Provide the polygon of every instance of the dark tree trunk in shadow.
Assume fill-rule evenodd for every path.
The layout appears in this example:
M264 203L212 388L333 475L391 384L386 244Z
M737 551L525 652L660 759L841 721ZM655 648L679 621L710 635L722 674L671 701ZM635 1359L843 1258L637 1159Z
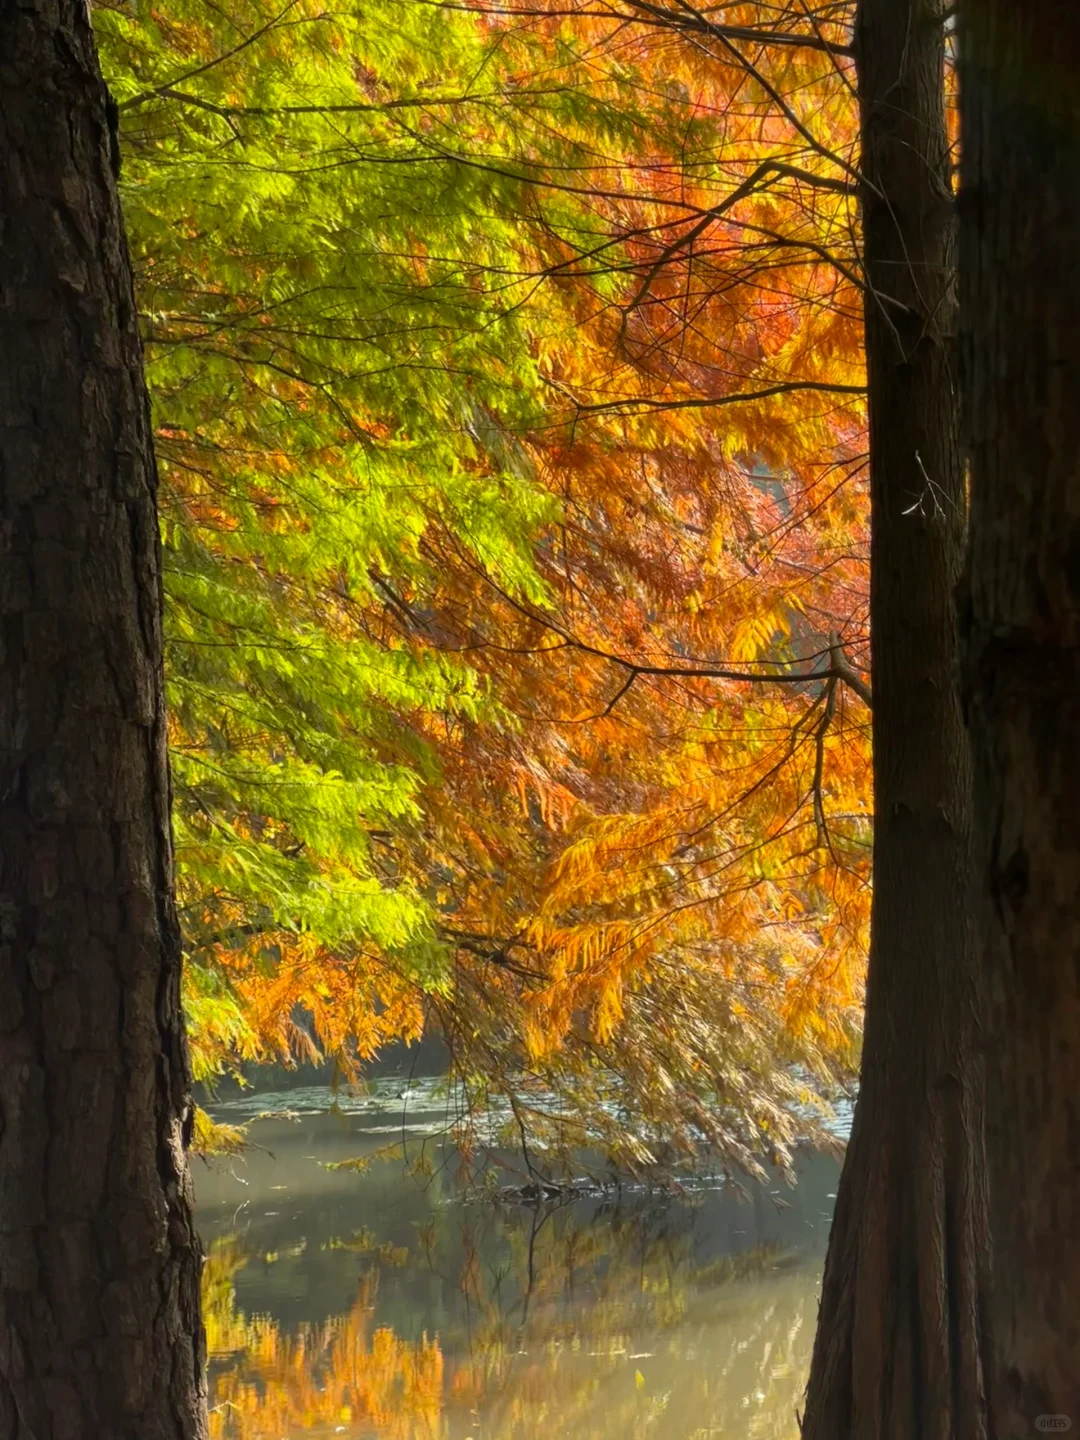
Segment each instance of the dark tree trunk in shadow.
M160 570L153 455L132 291L115 184L115 146L84 0L6 0L0 7L0 1048L0 1440L191 1440L206 1433L198 1291L200 1256L193 1227L184 1131L190 1111L179 996L180 944L174 908L162 675Z
M967 671L975 758L980 911L989 1003L987 1153L994 1260L992 1417L996 1438L1035 1434L1039 1416L1067 1415L1080 1428L1080 349L1080 8L1071 0L969 0L961 6L964 151L962 206L962 313L971 467L970 627Z
M805 1440L980 1440L986 1433L982 1356L987 1246L981 1131L982 1096L978 1046L979 981L967 902L970 868L970 762L960 705L955 590L964 560L964 493L953 356L955 331L954 224L944 112L942 6L934 0L860 0L856 38L860 85L872 507L871 597L873 662L875 820L873 917L861 1086L831 1234L804 1423Z

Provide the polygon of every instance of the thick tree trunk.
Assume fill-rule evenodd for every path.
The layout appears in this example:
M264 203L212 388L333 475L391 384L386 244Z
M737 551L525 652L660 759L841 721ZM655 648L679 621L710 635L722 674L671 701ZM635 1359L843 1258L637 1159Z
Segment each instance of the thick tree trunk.
M1080 1429L1080 270L1080 8L1071 0L968 0L961 8L963 124L962 312L972 487L968 677L976 768L979 883L989 1002L987 1151L994 1261L992 1416L996 1438L1035 1433L1039 1416L1065 1415Z
M873 661L875 818L873 915L861 1086L831 1234L804 1424L805 1440L974 1440L985 1435L981 1323L987 1248L981 1148L982 1091L977 1051L978 978L966 900L970 869L970 765L960 705L954 592L964 557L964 497L952 355L955 320L953 213L943 95L943 6L935 0L860 0L856 39L860 84L872 510L871 602Z
M179 1001L180 947L171 891L171 851L161 663L161 602L154 466L130 275L117 200L113 142L84 0L6 0L0 7L0 809L0 1440L187 1440L205 1433L198 1284L200 1262L184 1145L188 1081Z

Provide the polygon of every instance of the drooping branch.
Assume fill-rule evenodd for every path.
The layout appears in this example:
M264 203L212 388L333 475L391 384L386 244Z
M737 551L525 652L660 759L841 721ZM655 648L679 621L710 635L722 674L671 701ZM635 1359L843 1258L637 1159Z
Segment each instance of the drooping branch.
M763 27L718 24L688 6L682 11L643 0L629 0L625 9L615 5L606 5L559 8L521 5L508 6L458 3L454 0L417 0L442 10L465 11L476 14L524 19L537 18L607 19L625 24L631 21L660 28L676 29L761 45L821 52L841 57L853 56L851 45L830 41L816 32L775 30Z
M637 661L584 640L528 604L515 597L474 564L473 568L506 604L522 616L558 637L558 648L573 649L616 666L624 672L625 679L598 716L580 717L586 719L600 718L609 714L640 677L687 679L721 679L742 683L799 685L841 680L873 711L872 688L853 666L836 631L830 632L828 650L794 663L805 664L829 654L828 667L803 670L785 668L759 673L737 668L721 660L704 660L682 665L667 665ZM479 648L502 648L479 636ZM755 663L785 666L786 662L759 661Z
M815 730L815 767L813 781L813 804L819 844L824 844L832 853L832 847L825 810L823 789L825 756L825 742L835 714L837 678L833 677L827 683L825 701L821 719Z
M860 674L856 671L847 657L838 634L834 631L830 635L830 662L832 671L856 693L869 710L873 711L873 699L870 687Z
M641 676L666 677L686 679L701 678L723 679L742 683L799 684L841 680L855 692L868 708L872 710L872 691L843 654L842 648L835 652L830 648L831 663L828 668L805 671L789 670L765 673L756 673L733 669L718 664L684 667L643 664L570 640L570 645L622 667L629 677L616 695L615 701L626 694L633 680Z
M756 390L737 392L722 396L697 396L674 399L640 396L615 401L577 404L578 414L617 413L628 415L639 413L685 409L704 409L767 399L794 393L807 392L841 395L862 396L866 395L866 386L858 385L797 380L777 383Z

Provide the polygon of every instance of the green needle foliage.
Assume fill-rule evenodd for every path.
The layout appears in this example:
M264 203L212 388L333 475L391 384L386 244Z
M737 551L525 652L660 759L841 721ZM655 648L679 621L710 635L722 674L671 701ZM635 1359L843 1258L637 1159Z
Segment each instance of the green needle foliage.
M252 1027L220 962L241 950L264 977L280 967L283 947L306 936L306 955L384 956L422 987L446 983L449 960L423 880L399 862L395 841L426 823L421 789L438 774L430 722L499 720L498 706L467 657L441 651L401 596L438 585L446 544L506 593L545 602L532 544L555 514L524 447L511 438L537 410L540 380L516 285L498 278L520 269L514 216L522 206L524 181L441 158L413 137L429 124L433 91L455 75L483 95L496 44L467 16L410 4L326 7L300 0L282 7L189 0L160 9L141 2L97 11L104 67L120 112L123 196L138 279L161 472L176 830L195 1052L204 1077L234 1054L264 1054L269 1035ZM307 998L302 986L275 1006L279 1016ZM480 99L472 104L494 117L504 101Z

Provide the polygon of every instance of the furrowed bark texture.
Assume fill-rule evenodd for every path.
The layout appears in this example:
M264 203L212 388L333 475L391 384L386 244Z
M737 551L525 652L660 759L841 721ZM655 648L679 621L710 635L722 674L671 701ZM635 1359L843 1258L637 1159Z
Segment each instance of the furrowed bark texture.
M994 1261L992 1413L996 1438L1034 1434L1040 1416L1067 1416L1080 1428L1080 349L1080 11L1073 0L969 0L961 7L964 150L962 201L962 316L972 499L967 676L976 767L978 873L989 1004L987 1145Z
M955 590L964 558L964 491L952 357L955 334L954 226L943 96L943 19L937 0L860 0L856 33L862 128L862 210L867 293L865 313L871 455L872 529L871 579L875 806L874 899L861 1085L830 1240L803 1432L807 1440L981 1440L985 1435L981 1322L986 1260L986 1214L981 1155L981 1080L977 1052L978 978L966 900L970 873L970 762L960 705Z
M179 995L180 945L174 908L162 675L161 605L155 471L128 261L118 204L107 102L83 0L6 0L0 7L0 1174L0 1440L186 1440L205 1435L198 1243L193 1229L184 1130L190 1110Z

